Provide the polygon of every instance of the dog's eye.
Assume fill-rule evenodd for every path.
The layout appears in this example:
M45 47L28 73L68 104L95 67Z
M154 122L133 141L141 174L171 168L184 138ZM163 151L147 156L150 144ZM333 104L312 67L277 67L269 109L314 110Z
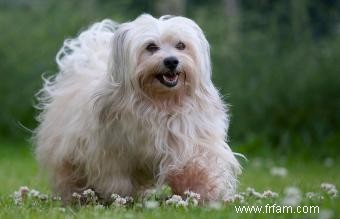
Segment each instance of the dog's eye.
M179 42L175 47L179 50L184 50L186 46L185 45L183 42Z
M147 51L152 52L152 53L157 51L158 49L159 51L159 48L156 44L152 43L148 44L148 46L146 48Z

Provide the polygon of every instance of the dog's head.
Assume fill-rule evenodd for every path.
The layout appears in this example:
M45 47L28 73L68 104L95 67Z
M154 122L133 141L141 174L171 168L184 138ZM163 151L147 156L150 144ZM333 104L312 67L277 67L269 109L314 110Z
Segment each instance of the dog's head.
M202 31L196 23L187 18L166 16L156 19L149 15L142 15L132 22L121 24L114 35L112 57L113 79L124 87L125 93L133 92L141 97L146 97L156 104L178 104L185 98L194 94L197 89L205 89L201 87L210 82L211 73L210 62L209 45Z

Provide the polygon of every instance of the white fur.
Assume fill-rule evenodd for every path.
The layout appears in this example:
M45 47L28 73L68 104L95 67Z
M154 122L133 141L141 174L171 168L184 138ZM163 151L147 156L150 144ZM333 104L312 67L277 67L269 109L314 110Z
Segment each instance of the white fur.
M73 39L67 39L58 54L56 60L60 71L55 77L46 79L43 89L38 93L39 107L42 111L39 117L40 125L36 131L37 157L42 167L47 168L52 177L56 192L66 199L75 191L87 188L93 188L104 198L113 193L132 195L151 184L166 184L168 175L190 164L204 168L212 181L205 182L213 184L214 190L206 195L207 199L215 199L234 192L237 184L236 176L240 171L240 166L226 142L228 125L229 121L226 108L211 80L211 72L209 46L200 28L190 19L179 17L156 19L149 15L142 15L133 21L119 25L110 20L106 20L96 23ZM192 70L192 81L188 80L188 92L178 105L174 104L161 106L145 94L136 80L139 62L150 61L149 57L143 58L146 43L151 40L168 43L168 36L189 42L194 58L187 54L182 55L184 61ZM179 52L169 48L159 51L165 56L173 53L182 56ZM81 188L71 183L81 178L86 179ZM64 169L65 162L71 165L70 173ZM59 173L66 171L66 176Z

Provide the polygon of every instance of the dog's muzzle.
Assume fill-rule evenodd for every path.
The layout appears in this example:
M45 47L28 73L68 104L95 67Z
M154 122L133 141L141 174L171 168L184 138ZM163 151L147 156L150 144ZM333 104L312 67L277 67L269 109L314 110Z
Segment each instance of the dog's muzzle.
M164 73L160 73L156 75L156 78L164 85L168 87L174 87L176 86L178 82L179 74L180 74L176 69L179 63L179 60L174 56L169 56L163 60L164 67L168 70Z

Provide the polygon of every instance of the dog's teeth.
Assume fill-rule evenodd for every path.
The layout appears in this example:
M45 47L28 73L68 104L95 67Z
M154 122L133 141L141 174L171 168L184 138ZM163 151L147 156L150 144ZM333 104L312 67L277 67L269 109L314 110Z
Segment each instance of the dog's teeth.
M165 75L163 75L163 78L165 81L172 82L176 81L178 77L178 75L177 75L173 77L168 77Z

